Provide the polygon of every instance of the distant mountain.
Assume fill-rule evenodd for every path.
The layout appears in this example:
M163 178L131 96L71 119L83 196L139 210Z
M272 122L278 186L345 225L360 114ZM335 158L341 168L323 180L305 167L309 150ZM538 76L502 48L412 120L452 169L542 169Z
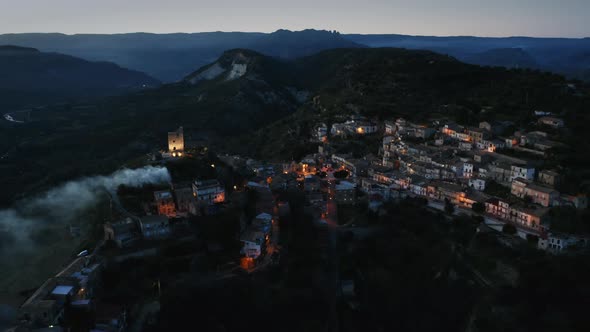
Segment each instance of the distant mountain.
M163 81L170 82L178 81L195 69L214 61L226 50L238 48L248 48L266 55L288 59L309 55L331 48L363 47L335 32L312 30L294 31L280 30L270 34L260 33L226 32L159 34L138 33L107 35L93 35L83 34L75 35L53 34L10 34L0 35L0 44L7 44L38 48L42 50L63 53L94 61L110 61L125 67L145 72Z
M447 37L397 35L370 35L350 34L342 36L352 41L372 47L399 47L411 49L423 49L453 56L460 60L468 63L510 67L518 64L523 67L545 70L563 74L573 78L585 78L584 72L590 68L588 62L579 58L590 52L590 38L575 39L571 38L547 38L513 37L500 38L461 36Z
M290 59L311 55L324 50L339 48L357 48L366 46L351 41L344 38L337 32L320 31L311 29L300 31L295 32L287 30L279 30L264 36L247 47L263 54Z
M324 50L336 48L389 47L430 50L438 53L450 55L464 62L497 66L509 66L518 65L556 72L575 78L585 78L584 72L590 68L587 62L578 59L590 51L590 39L510 37L496 38L463 36L447 37L417 36L390 34L372 35L350 34L342 35L336 32L317 30L292 31L280 30L272 33L218 32L161 34L139 33L106 35L84 34L71 35L57 34L8 34L0 35L0 44L6 44L37 48L43 51L64 53L93 61L107 61L116 63L123 67L141 71L166 82L176 82L195 69L214 61L226 50L237 48L245 48L254 50L266 55L288 59L311 55ZM506 51L510 49L520 49L530 55L531 59L524 59L524 55ZM518 61L512 59L516 54Z
M539 66L533 57L523 49L519 48L501 48L497 49L493 49L479 53L474 54L466 57L464 62L485 66L497 66L509 68L527 68L534 69L539 68Z
M13 107L60 101L63 99L93 97L118 94L152 86L159 85L158 81L142 73L122 68L112 63L104 62L91 62L63 54L41 52L37 49L14 46L0 46L0 106Z

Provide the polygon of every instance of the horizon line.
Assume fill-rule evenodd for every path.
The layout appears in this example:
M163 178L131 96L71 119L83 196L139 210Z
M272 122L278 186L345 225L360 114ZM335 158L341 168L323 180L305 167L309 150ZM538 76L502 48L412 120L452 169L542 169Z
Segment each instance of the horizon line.
M347 32L343 32L336 30L308 28L299 30L294 30L282 28L269 32L238 30L214 30L208 31L186 32L179 31L177 32L156 32L144 31L122 32L114 32L110 33L102 32L78 32L74 33L58 32L2 32L0 35L12 35L35 34L56 34L68 36L85 35L115 35L138 34L168 35L181 34L187 34L228 33L241 33L264 34L271 34L280 31L299 32L311 30L316 31L337 32L343 35L383 36L387 35L392 36L392 35L413 37L440 38L488 38L492 39L509 38L553 39L588 39L590 36L538 36L516 35L432 35L426 34L422 35L418 34L390 33L369 33Z

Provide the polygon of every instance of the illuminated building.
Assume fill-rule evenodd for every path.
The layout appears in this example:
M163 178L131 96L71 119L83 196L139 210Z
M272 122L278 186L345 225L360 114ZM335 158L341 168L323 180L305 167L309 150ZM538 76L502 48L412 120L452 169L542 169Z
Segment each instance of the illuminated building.
M193 191L193 195L197 200L199 202L203 202L208 204L223 203L225 200L225 191L217 179L212 179L210 180L199 180L195 181L192 185Z
M185 148L184 145L184 136L183 127L180 127L179 129L173 132L168 132L168 149L169 153L171 153L173 157L181 157Z
M172 217L176 216L176 209L173 197L170 191L164 190L166 191L160 191L154 192L155 202L157 209L159 215L163 215L167 216Z

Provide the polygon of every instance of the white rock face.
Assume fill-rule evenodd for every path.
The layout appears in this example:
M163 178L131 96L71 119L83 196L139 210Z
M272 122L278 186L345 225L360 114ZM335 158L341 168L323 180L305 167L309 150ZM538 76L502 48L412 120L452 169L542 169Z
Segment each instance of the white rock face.
M220 75L225 71L218 63L216 63L211 66L202 72L190 79L190 83L192 84L196 84L198 82L202 80L211 80L216 78Z
M239 64L233 63L232 66L231 70L228 74L226 80L233 80L243 76L247 71L247 64Z

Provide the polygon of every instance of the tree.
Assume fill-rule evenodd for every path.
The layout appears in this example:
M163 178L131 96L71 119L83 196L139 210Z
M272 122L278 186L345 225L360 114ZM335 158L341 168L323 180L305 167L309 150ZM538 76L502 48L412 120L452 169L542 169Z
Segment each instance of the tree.
M527 241L532 245L536 246L538 243L539 237L535 235L531 234L527 234L526 237Z
M532 197L527 195L528 196L524 196L523 199L525 203L525 204L529 205L533 203Z
M502 232L506 234L513 235L517 233L517 230L515 226L507 223L506 225L505 223L502 229Z
M347 178L349 174L347 170L340 170L333 173L334 177L338 179L343 179Z
M454 205L452 204L448 198L445 198L444 204L445 202L444 209L445 213L451 215L454 213L455 209Z
M483 216L477 215L478 216L473 216L472 218L475 223L480 224L485 222L483 221L485 221Z
M472 205L472 210L476 213L480 214L485 212L485 207L484 203L478 202L477 202Z

